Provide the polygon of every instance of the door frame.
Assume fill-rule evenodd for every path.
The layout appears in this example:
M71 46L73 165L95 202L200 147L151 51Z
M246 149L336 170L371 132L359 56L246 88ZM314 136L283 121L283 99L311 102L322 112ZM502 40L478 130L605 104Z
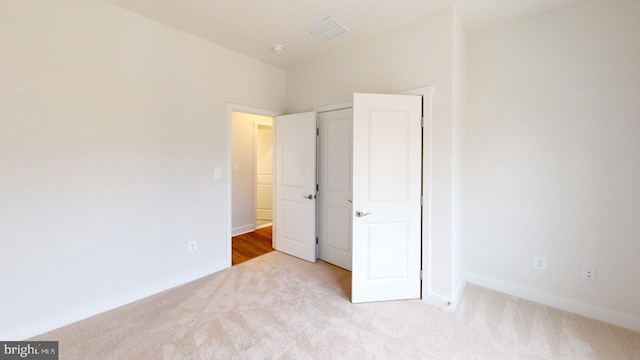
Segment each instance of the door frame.
M225 259L227 267L232 267L232 112L238 112L256 115L267 116L275 118L275 117L283 114L280 112L242 105L230 103L226 103L227 121L226 148L226 219L226 236ZM273 217L277 216L274 212Z
M431 205L432 193L431 180L432 128L432 103L433 85L399 92L396 94L407 95L417 95L422 96L423 129L422 160L422 194L423 198L422 215L422 226L421 243L422 251L421 268L422 272L421 281L421 299L426 302L439 307L446 308L449 304L440 297L433 294L431 290L430 247L432 242L431 225Z

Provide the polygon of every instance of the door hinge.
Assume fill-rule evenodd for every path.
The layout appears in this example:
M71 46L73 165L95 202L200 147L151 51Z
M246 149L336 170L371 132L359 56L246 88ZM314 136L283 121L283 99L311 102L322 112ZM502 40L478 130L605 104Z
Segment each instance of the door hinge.
M319 136L319 128L316 128L316 135Z
M424 117L421 117L421 127L424 127Z
M421 207L424 206L424 199L422 195L420 198L420 205Z
M319 189L319 184L316 184L316 190L318 193Z
M316 244L319 244L319 240L317 236L316 239Z
M420 278L422 281L423 277L423 272L424 271L420 270Z

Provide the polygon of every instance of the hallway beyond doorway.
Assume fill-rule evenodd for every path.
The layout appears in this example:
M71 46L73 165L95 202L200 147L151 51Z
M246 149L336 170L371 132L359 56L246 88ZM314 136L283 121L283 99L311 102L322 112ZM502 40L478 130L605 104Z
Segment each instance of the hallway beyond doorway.
M232 238L232 265L236 265L246 261L273 251L272 244L272 227L269 226L247 233L236 236Z

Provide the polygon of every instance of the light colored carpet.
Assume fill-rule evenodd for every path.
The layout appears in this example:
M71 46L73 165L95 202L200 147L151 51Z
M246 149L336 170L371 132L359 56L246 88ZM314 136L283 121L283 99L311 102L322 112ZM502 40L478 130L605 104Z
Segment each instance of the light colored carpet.
M450 314L417 300L353 305L349 300L351 273L323 262L312 264L277 252L273 252L234 267L180 287L37 337L38 340L60 340L60 359L493 359L640 359L640 334L627 330L475 286L467 286L457 311Z

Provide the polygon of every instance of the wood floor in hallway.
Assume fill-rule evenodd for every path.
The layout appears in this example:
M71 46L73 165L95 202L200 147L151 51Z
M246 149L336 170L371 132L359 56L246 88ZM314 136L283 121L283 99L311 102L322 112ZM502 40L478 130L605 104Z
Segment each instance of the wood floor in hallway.
M246 261L273 251L272 244L272 227L270 226L252 232L236 236L232 238L232 265L236 265Z

